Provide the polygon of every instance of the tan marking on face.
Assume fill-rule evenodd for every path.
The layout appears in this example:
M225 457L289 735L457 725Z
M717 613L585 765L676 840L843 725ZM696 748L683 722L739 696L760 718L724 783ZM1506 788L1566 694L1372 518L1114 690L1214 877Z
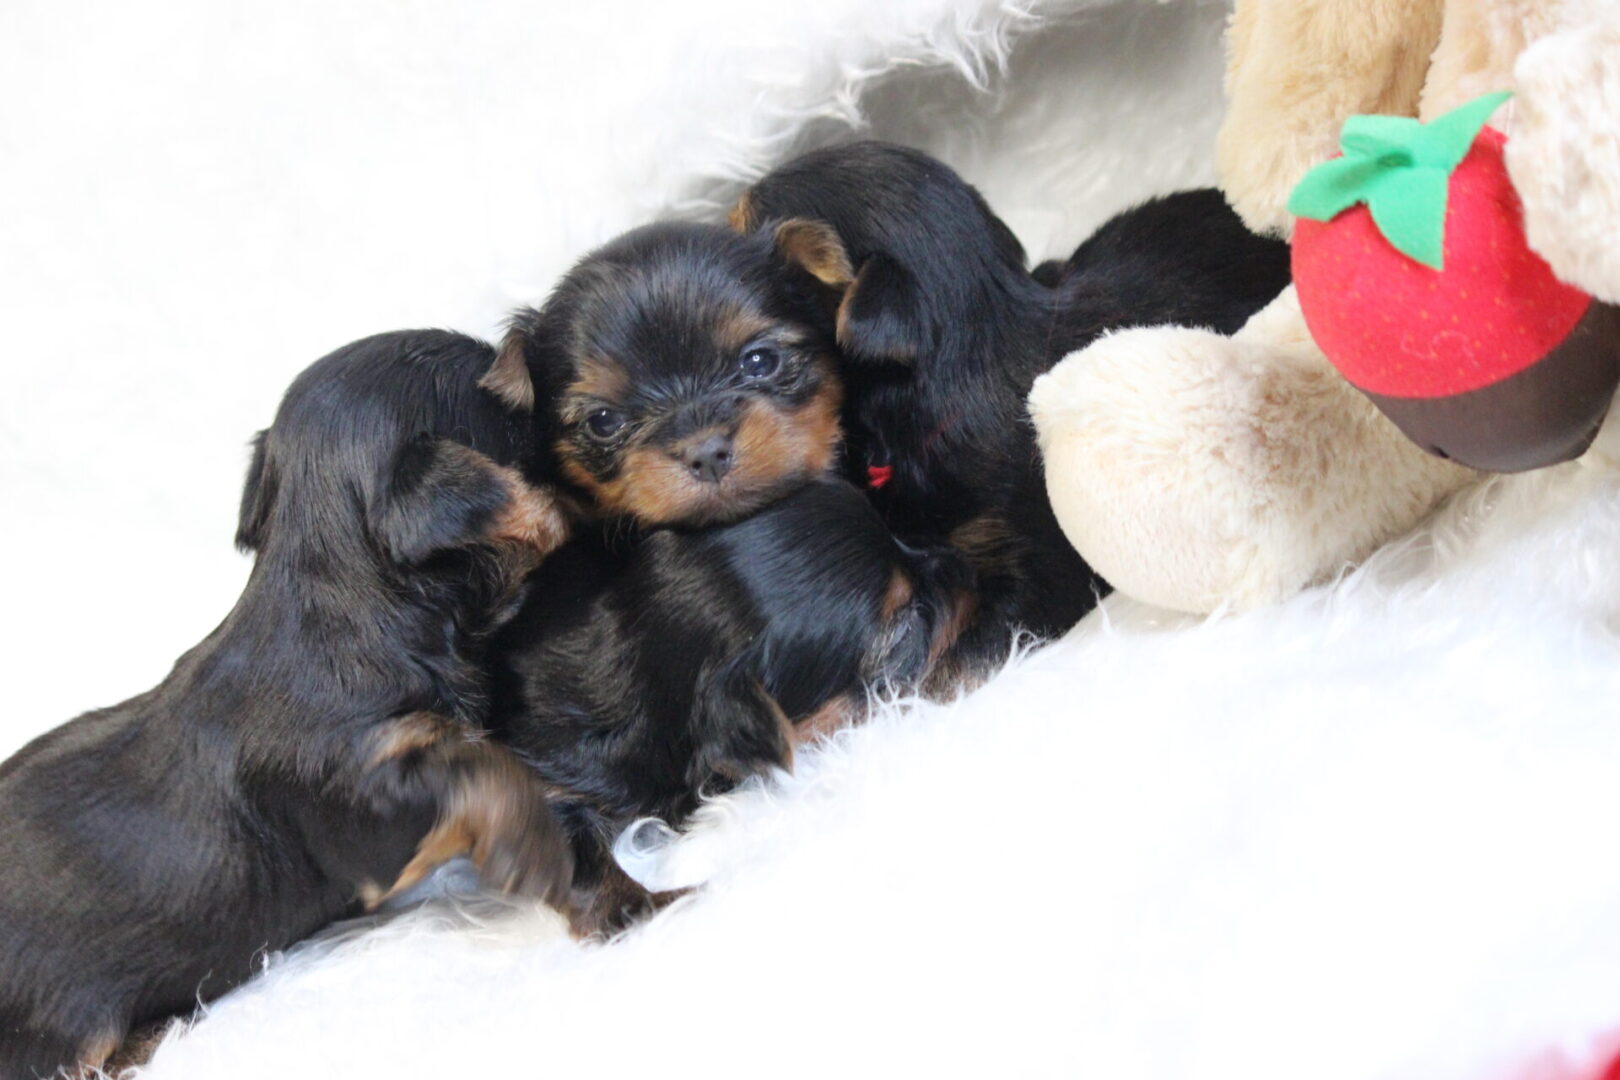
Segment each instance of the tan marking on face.
M601 509L609 513L631 517L648 524L666 524L681 521L698 512L698 507L706 503L704 487L717 487L696 481L685 467L664 450L651 447L637 447L626 452L617 475L605 481L598 478L576 460L566 459L563 464L564 474L588 491Z
M824 222L795 218L784 222L776 227L774 238L777 247L784 257L798 264L822 282L830 286L841 287L848 285L855 276L849 257L835 230Z
M624 453L617 476L601 480L573 457L566 441L557 445L564 473L587 491L605 512L634 518L646 524L705 524L733 520L752 512L795 482L807 480L830 470L840 440L839 411L842 395L839 383L827 373L822 390L799 408L787 409L763 399L752 399L743 409L733 439L733 466L718 484L700 480L675 456L680 447L637 446Z
M739 353L746 347L776 328L778 323L756 312L737 307L728 307L727 311L717 316L713 322L713 337L723 351Z
M622 365L607 356L585 358L579 364L575 378L566 389L569 394L614 403L621 401L630 389L630 379Z
M886 622L892 620L896 614L912 602L914 595L914 589L911 581L902 569L896 567L893 571L880 608L881 619Z
M478 385L494 394L512 407L525 411L532 411L535 399L534 388L524 355L524 338L515 331L510 331L505 337L492 367L478 380Z
M741 233L751 232L757 225L755 208L753 204L753 194L751 190L743 193L727 215L727 222L734 231Z
M808 716L801 719L794 725L793 737L795 745L803 746L824 738L836 731L857 721L863 711L852 696L845 695L829 700Z
M753 400L745 407L734 440L735 449L732 474L739 486L755 490L772 489L793 478L809 479L830 469L840 440L839 411L842 400L841 386L834 378L826 378L819 393L796 409L786 409L766 400Z

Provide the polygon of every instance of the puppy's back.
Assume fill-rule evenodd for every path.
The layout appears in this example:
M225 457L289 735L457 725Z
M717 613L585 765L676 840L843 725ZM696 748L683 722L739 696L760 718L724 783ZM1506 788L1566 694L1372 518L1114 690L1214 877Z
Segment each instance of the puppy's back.
M49 1075L58 1065L112 1049L124 1034L124 1018L182 1011L229 988L246 970L230 927L209 924L210 905L222 895L273 896L273 868L243 857L245 819L230 792L237 763L228 731L202 723L187 731L184 722L209 715L184 715L184 704L151 691L118 706L86 714L32 741L0 767L0 966L8 992L0 995L0 1077ZM196 649L175 666L178 679L200 660Z
M1104 329L1165 324L1204 327L1226 335L1232 333L1287 286L1291 276L1288 244L1250 232L1216 189L1194 189L1153 199L1117 214L1080 245L1065 264L1038 267L1035 275L1053 288L1060 310L1059 355L1087 343Z
M253 955L300 939L394 882L437 817L436 754L454 758L463 743L456 724L477 711L479 680L463 646L485 603L537 558L542 539L505 534L548 526L556 510L495 460L516 460L528 429L475 386L493 352L461 335L426 330L368 338L317 361L289 389L272 428L258 439L244 492L237 539L258 554L241 598L217 630L182 657L158 688L110 708L86 714L33 741L0 767L0 1078L52 1075L59 1065L101 1062L135 1023L191 1008L251 974ZM537 785L509 756L484 772L520 775L543 812ZM477 739L454 767L475 772Z

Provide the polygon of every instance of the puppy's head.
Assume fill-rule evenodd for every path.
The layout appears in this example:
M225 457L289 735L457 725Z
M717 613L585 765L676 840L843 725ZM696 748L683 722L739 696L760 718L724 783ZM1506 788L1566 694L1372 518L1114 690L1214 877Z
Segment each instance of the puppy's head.
M850 276L848 260L830 228L789 220L740 235L718 226L664 223L632 231L588 256L563 279L543 308L515 315L500 354L483 382L515 406L532 409L542 445L555 453L561 475L609 515L631 517L648 524L708 524L740 518L831 467L838 446L841 393L827 330L828 314Z
M756 183L733 208L729 221L737 231L753 231L763 222L794 218L826 223L842 243L856 272L835 314L837 341L845 356L856 362L917 368L924 358L934 365L950 362L952 353L972 354L955 346L954 335L993 325L1010 289L1028 280L1024 251L1014 235L977 192L949 167L919 151L883 142L860 142L813 151L781 166Z
M508 585L564 539L567 524L554 497L526 481L514 465L527 456L529 425L477 384L494 356L488 344L448 332L418 331L377 335L342 348L308 367L290 386L271 427L257 437L241 504L237 542L242 549L293 560L298 567L344 577L370 565L395 577L470 554L492 555Z

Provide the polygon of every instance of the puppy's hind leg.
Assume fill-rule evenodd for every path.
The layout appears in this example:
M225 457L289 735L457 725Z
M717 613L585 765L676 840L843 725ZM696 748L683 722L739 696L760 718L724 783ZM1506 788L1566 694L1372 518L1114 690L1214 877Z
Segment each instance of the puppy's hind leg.
M108 1076L116 1079L128 1070L147 1065L171 1030L185 1026L186 1020L177 1018L173 1018L137 1026L116 1050L106 1060L101 1069Z
M569 844L547 801L545 788L537 776L506 747L474 738L452 721L432 714L418 713L399 718L382 731L371 783L394 787L406 796L425 791L435 807L435 820L386 895L392 896L413 886L437 866L458 855L469 854L484 884L492 889L537 897L557 908L566 904L573 875L573 855Z

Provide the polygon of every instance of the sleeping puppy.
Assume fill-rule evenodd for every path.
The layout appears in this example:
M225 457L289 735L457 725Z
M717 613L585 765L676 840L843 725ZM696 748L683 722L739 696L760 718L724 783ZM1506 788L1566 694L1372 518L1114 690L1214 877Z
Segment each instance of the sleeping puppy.
M813 152L782 166L750 188L730 215L733 228L752 236L782 220L820 221L833 228L854 273L831 283L842 291L831 325L841 354L850 477L866 485L886 522L910 543L953 546L977 570L981 591L979 615L958 646L957 659L974 668L1004 657L1014 627L1052 636L1073 626L1105 588L1067 542L1050 509L1025 401L1033 380L1065 355L1111 329L1176 321L1231 333L1289 282L1287 245L1253 236L1214 191L1188 192L1147 203L1113 218L1065 264L1047 264L1032 276L1018 241L974 189L943 164L915 150L869 141Z
M544 776L574 847L577 868L571 918L578 934L611 933L668 898L649 894L620 871L610 853L615 837L638 816L653 815L677 825L697 807L701 795L772 767L789 767L794 743L857 717L873 683L907 691L923 683L971 610L971 582L960 559L915 553L894 540L858 489L830 477L802 487L740 523L700 530L657 529L624 543L583 534L542 566L531 600L501 634L495 730Z
M159 687L119 705L87 714L33 741L0 768L0 1078L19 1080L103 1065L134 1025L191 1009L249 976L260 953L285 947L338 918L368 908L454 854L469 852L489 886L558 901L569 891L572 856L538 781L513 753L481 737L487 701L482 649L496 622L514 609L522 578L564 539L565 523L552 497L509 466L529 455L529 427L476 385L494 355L488 346L456 334L423 331L370 337L317 361L292 384L271 427L258 438L242 502L238 542L258 554L243 595L221 625L181 659Z
M838 294L827 282L847 278L849 265L827 226L789 220L743 236L716 225L665 223L633 230L587 256L560 282L542 308L518 312L484 384L516 408L532 411L539 447L553 457L559 484L600 514L650 525L709 524L739 519L832 467L839 443L840 390L828 319Z

